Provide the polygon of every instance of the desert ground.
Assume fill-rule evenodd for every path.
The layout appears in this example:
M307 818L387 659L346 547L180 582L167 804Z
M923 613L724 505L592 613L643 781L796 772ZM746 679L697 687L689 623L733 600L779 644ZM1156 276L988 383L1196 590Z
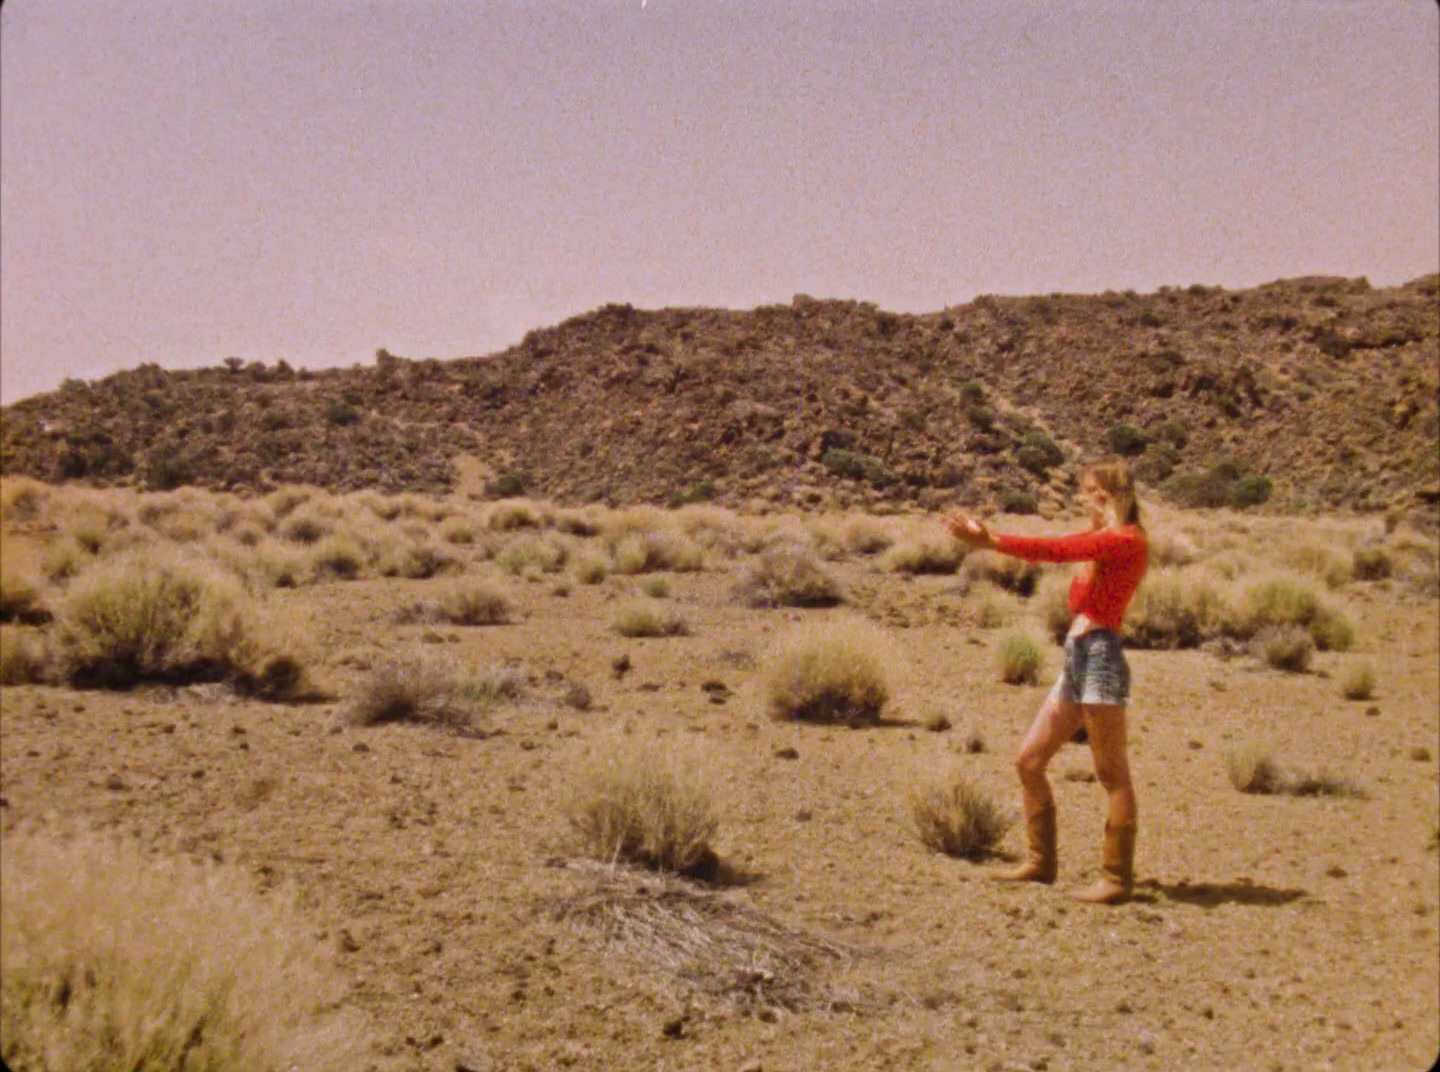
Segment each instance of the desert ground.
M776 514L703 507L648 511L298 492L246 499L188 491L146 495L29 484L6 492L4 557L13 663L3 695L0 790L4 837L63 840L80 831L233 874L257 900L292 896L302 935L338 987L362 1068L443 1072L558 1069L851 1070L1426 1070L1440 1051L1440 634L1433 529L1407 518L1272 516L1145 507L1157 554L1151 577L1167 576L1185 601L1202 588L1238 603L1248 582L1284 570L1353 627L1353 643L1323 645L1300 671L1283 670L1215 624L1225 611L1202 608L1198 646L1132 649L1131 760L1141 811L1135 899L1097 908L1063 896L1097 872L1105 804L1085 745L1066 746L1051 769L1059 810L1061 877L1056 886L998 884L986 877L1024 851L1021 824L975 860L930 851L915 834L911 801L916 788L960 777L1012 815L1020 808L1012 755L1061 663L1044 609L1069 568L1051 566L1030 598L1003 589L1008 576L956 560L914 573L906 547L947 551L934 517ZM266 702L222 680L79 689L64 676L66 597L109 559L186 554L239 582L265 642L304 664L312 693L304 702ZM718 874L693 880L592 860L569 818L597 762L630 754L684 767L713 803ZM818 622L871 636L890 695L878 723L853 727L773 718L768 688L778 650ZM398 662L470 677L445 719L357 719L378 671ZM836 606L754 606L748 580L779 545L803 556L839 588ZM494 624L460 625L424 611L461 586L479 584L506 604ZM1038 684L1003 684L997 659L1016 632L1041 642ZM1298 792L1241 792L1233 775L1242 756L1265 755ZM671 635L626 637L615 630L621 612L639 605L679 623ZM684 555L627 561L620 533L665 533ZM994 518L996 528L1056 535L1082 526L1073 516ZM352 564L328 573L314 556L334 536L346 537ZM1362 550L1388 565L1354 574ZM1369 667L1374 687L1350 686Z

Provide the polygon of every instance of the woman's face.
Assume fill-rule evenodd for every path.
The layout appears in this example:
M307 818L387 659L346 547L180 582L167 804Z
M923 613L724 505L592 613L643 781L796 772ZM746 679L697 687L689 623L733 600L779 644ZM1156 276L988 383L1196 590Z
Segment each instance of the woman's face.
M1098 526L1106 522L1109 497L1091 474L1085 474L1082 478L1080 488L1080 500L1092 523Z

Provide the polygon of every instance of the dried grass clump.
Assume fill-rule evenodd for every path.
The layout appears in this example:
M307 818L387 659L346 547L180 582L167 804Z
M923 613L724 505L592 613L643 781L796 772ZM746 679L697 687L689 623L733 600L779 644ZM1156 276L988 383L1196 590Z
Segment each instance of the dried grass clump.
M1288 549L1281 557L1281 561L1286 567L1304 575L1312 576L1320 580L1330 589L1341 588L1357 576L1351 562L1323 545L1303 543Z
M492 531L509 531L543 527L547 521L547 513L539 504L528 499L518 498L498 501L491 506L486 515L486 523Z
M740 552L742 541L743 523L733 511L712 505L692 504L680 508L675 515L675 519L684 533L703 548L731 557Z
M771 715L776 719L866 726L878 722L892 692L884 666L891 660L891 644L873 628L858 620L843 619L799 629L782 643L765 672L766 699Z
M424 623L476 626L503 624L509 621L512 610L510 602L503 593L490 585L476 583L454 587L436 600L422 600L401 611L396 619L403 624Z
M48 620L50 616L42 601L41 569L38 557L30 547L18 545L12 541L12 546L7 548L0 560L0 622L15 622L39 624Z
M264 498L264 504L278 521L287 517L301 506L311 501L315 494L314 489L298 486L286 486L277 489Z
M1014 618L1018 608L1012 596L988 583L983 583L971 593L971 609L974 622L980 629L993 629L1002 627L1010 623Z
M12 686L45 682L50 678L51 657L44 636L35 630L8 626L0 626L0 686Z
M289 1069L348 1070L364 1066L364 1042L355 1012L343 1012L347 984L328 967L288 894L256 895L245 875L223 868L143 855L138 847L89 834L64 839L40 831L7 832L1 863L5 895L0 904L0 943L5 953L0 974L0 1024L4 1060L11 1068L43 1071L144 1072L151 1070Z
M862 1003L859 993L837 991L817 984L815 977L825 966L847 963L852 955L843 948L804 933L684 879L589 864L584 888L554 904L556 917L596 936L607 946L661 972L690 992L753 1013L853 1010Z
M1193 648L1220 632L1225 612L1224 596L1204 570L1157 569L1147 575L1133 599L1122 628L1123 639L1131 646L1144 649L1174 649Z
M1296 625L1307 629L1319 650L1348 650L1354 642L1354 628L1347 618L1320 597L1302 580L1286 574L1274 574L1257 579L1243 587L1230 605L1224 631L1243 640L1248 640L1270 627Z
M956 857L977 860L992 852L1012 824L1010 817L982 790L960 775L931 784L912 793L910 800L911 817L921 842L933 851Z
M37 519L52 490L49 486L27 477L5 477L0 486L0 516L4 521L18 523L31 522Z
M396 722L415 722L462 730L470 728L471 713L461 693L461 681L455 668L438 660L413 656L392 659L372 670L363 683L348 712L348 720L353 724L365 726Z
M1359 701L1371 699L1374 695L1377 679L1376 672L1372 664L1365 663L1350 667L1342 677L1341 686L1341 694L1346 700Z
M894 544L881 557L881 566L885 571L911 574L953 574L959 567L964 556L963 546L948 536L938 533L919 535Z
M1148 549L1148 560L1151 568L1164 567L1183 567L1194 562L1199 553L1194 541L1187 533L1160 530L1149 533L1147 537Z
M478 529L476 524L471 518L463 516L456 516L447 519L441 526L440 535L445 542L455 545L467 546L472 545L476 542L478 535Z
M467 702L476 705L484 711L504 703L518 702L525 697L526 675L519 667L506 665L494 665L461 673L457 679L458 694Z
M1018 633L1006 635L999 649L998 657L1001 680L1006 684L1019 685L1038 685L1043 658L1039 644L1030 636Z
M366 566L368 557L364 548L358 540L347 534L337 533L326 537L316 544L309 557L310 570L315 580L353 580L360 576Z
M1042 572L1040 565L995 552L981 550L965 555L961 569L961 577L969 585L986 582L1024 598L1030 597L1035 591Z
M701 546L673 527L626 532L610 548L614 572L630 575L657 571L694 572L702 569L704 564L704 552Z
M69 677L77 684L124 688L144 680L219 680L236 669L235 655L246 640L248 598L236 578L209 564L177 555L151 556L131 555L101 563L75 581L57 604L56 624L59 653Z
M1257 657L1271 667L1293 673L1303 673L1309 670L1313 662L1315 644L1309 632L1302 627L1294 625L1281 626L1271 626L1262 630L1252 641L1252 651Z
M312 545L317 543L332 531L330 520L325 517L316 509L308 507L303 509L298 509L279 524L279 533L284 539L304 545Z
M1356 548L1353 552L1351 566L1354 578L1358 580L1380 580L1390 577L1394 571L1394 561L1390 551L1384 546L1373 545Z
M1226 757L1227 774L1232 785L1241 792L1249 794L1270 795L1282 792L1285 785L1280 770L1267 750L1259 746L1251 745L1231 750Z
M889 549L894 544L894 537L884 523L874 518L862 516L850 520L845 526L843 538L845 544L851 552L863 555L872 555L879 554Z
M424 540L424 542L407 542L388 549L382 553L377 568L381 576L411 579L426 579L442 574L461 572L465 567L452 551Z
M758 559L745 567L735 592L737 598L750 607L827 607L839 604L844 599L838 582L817 563L809 550L796 542L772 545Z
M608 558L601 554L585 554L575 561L575 576L581 583L589 585L600 584L608 577L610 566Z
M681 875L713 871L717 861L711 845L719 826L709 790L695 767L675 760L669 753L621 739L598 752L592 762L578 773L566 814L585 855L607 863L621 862Z
M676 609L658 607L650 601L631 603L619 609L612 621L612 629L621 636L636 638L681 636L688 635L690 631L688 624Z

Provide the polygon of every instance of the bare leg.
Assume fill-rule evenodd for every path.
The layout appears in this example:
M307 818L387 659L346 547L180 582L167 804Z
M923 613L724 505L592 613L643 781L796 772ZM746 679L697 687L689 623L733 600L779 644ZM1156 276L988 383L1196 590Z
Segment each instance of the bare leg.
M1082 720L1082 708L1054 689L1042 705L1024 739L1016 759L1016 768L1022 785L1026 815L1054 805L1053 795L1046 773L1049 762L1064 744L1072 737Z
M1137 819L1137 805L1128 763L1126 710L1123 705L1087 704L1082 707L1098 781L1107 793L1108 801L1107 822L1118 825L1134 824Z

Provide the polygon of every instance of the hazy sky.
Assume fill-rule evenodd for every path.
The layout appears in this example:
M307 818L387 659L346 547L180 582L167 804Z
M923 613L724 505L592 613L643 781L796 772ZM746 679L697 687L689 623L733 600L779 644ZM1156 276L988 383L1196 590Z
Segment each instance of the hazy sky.
M932 0L170 0L9 0L0 10L0 392L5 401L152 360L168 368L213 365L230 356L319 367L369 362L380 345L405 356L459 357L501 350L528 331L609 302L747 308L804 294L867 300L896 311L931 311L987 293L1093 292L1199 282L1235 288L1302 274L1367 275L1377 286L1400 283L1440 267L1440 25L1433 0Z

